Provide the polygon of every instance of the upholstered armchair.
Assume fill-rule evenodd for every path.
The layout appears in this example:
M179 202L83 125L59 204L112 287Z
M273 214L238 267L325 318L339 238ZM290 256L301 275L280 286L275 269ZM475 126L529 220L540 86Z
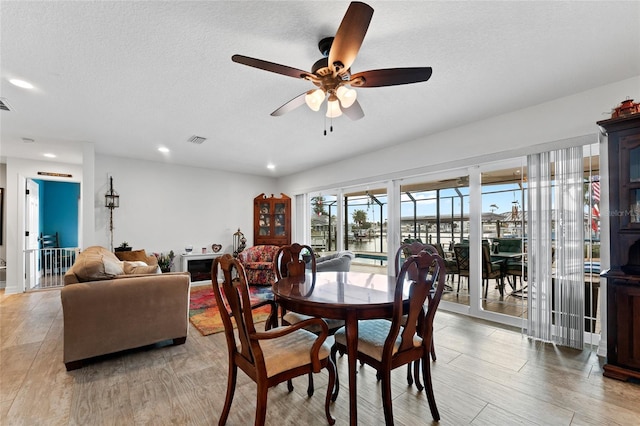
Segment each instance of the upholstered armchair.
M275 276L273 264L277 253L280 247L273 245L258 245L246 249L238 254L238 259L242 264L246 272L248 283L252 285L269 285L273 284L275 280Z

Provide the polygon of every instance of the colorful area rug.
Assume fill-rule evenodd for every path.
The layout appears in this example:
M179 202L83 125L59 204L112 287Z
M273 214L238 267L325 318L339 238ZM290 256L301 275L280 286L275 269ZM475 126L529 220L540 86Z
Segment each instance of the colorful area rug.
M215 299L211 285L192 287L190 294L190 301L189 320L200 332L204 336L206 336L224 331L224 327ZM264 300L271 300L273 296L270 286L250 286L250 300L252 304ZM261 322L266 320L271 311L270 304L253 310L254 323Z

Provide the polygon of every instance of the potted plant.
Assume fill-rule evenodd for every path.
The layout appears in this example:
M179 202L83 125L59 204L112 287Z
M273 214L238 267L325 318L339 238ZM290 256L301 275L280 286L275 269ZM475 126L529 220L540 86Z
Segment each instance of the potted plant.
M119 246L114 249L114 251L118 252L125 251L131 251L133 247L129 246L128 242L124 241Z
M173 261L175 257L174 251L172 249L168 254L158 253L154 253L158 261L158 265L163 273L170 272L171 268L173 265Z
M311 254L308 249L304 248L301 251L301 255L303 260L305 264L309 264L309 263L311 260Z

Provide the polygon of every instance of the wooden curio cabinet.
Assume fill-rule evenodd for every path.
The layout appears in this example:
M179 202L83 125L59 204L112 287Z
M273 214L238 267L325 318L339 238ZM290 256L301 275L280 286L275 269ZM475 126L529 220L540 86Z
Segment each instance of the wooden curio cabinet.
M280 198L275 198L272 194L269 198L263 193L254 199L254 245L277 245L279 246L291 244L291 198L282 193Z
M625 380L632 378L640 378L640 113L598 122L608 135L609 175L610 262L611 268L601 274L607 278L607 363L604 367L604 376Z

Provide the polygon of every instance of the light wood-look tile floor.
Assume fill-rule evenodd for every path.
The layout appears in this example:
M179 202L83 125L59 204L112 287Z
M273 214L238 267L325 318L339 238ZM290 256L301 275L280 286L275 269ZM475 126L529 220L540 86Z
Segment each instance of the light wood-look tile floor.
M50 290L9 296L0 291L0 425L216 425L224 400L227 372L226 344L223 334L202 337L191 325L186 344L131 352L99 360L79 370L67 372L62 361L63 325L59 291ZM434 388L442 425L527 424L554 425L640 425L640 385L603 378L601 360L591 351L575 351L529 341L517 331L441 311L436 316L435 344L438 358L432 365ZM327 382L326 373L316 374L316 394L309 399L306 395L307 377L295 379L295 391L289 395L285 383L269 390L267 425L324 425L323 398ZM406 368L399 368L393 372L392 394L396 425L432 424L425 394L406 384ZM361 367L358 376L359 423L363 425L383 425L380 386L371 367ZM240 372L236 394L228 425L253 424L256 386ZM345 387L331 409L339 426L348 424L348 393ZM347 385L346 358L338 358L338 366L342 387Z

